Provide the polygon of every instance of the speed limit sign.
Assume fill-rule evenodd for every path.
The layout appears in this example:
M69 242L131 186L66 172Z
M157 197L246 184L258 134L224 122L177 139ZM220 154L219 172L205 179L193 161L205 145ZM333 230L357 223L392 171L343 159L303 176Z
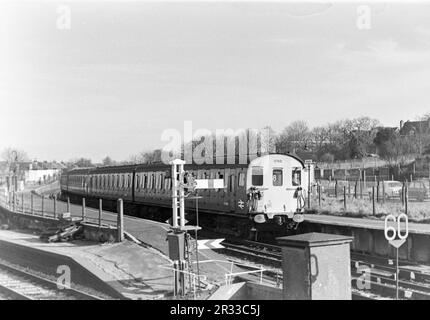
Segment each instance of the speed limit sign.
M396 299L400 298L399 297L399 249L405 242L408 236L408 216L403 213L396 217L393 215L387 215L385 219L384 229L384 233L385 237L390 244L391 245L396 248L396 272L395 276L396 284ZM389 225L389 221L393 221L391 225ZM404 227L402 232L402 226Z
M390 214L386 216L385 220L384 229L384 233L385 237L390 244L396 248L399 248L406 240L408 236L408 216L403 213L396 217ZM391 220L394 224L394 226L388 224ZM402 226L404 227L402 232Z

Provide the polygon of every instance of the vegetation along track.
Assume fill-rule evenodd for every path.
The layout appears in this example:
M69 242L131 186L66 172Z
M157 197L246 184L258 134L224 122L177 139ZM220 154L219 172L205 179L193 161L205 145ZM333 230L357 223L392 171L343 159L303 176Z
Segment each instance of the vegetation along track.
M396 271L393 260L359 253L351 252L351 261L352 285L353 293L355 298L361 298L372 297L372 299L389 298L395 298L396 294ZM223 242L225 254L245 259L249 261L277 268L281 267L282 256L281 251L281 247L275 245L251 241L247 241L231 240L229 239ZM420 270L420 266L410 264L402 261L399 267L399 299L420 299L430 300L430 273Z
M59 289L56 282L31 274L27 272L5 264L0 263L0 299L17 300L101 300L101 298L97 297L75 289L67 288Z

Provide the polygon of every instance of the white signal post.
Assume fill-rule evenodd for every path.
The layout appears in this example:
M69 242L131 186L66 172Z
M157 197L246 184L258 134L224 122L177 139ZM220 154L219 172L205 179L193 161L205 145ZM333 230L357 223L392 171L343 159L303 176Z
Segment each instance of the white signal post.
M185 223L184 189L179 186L180 177L184 176L184 167L185 161L178 159L173 160L169 163L172 165L172 199L173 219L172 224L173 228L184 227ZM178 212L179 214L179 226L178 223Z
M183 241L172 241L175 239L179 239L179 236L190 231L195 231L196 249L197 273L198 281L200 281L199 272L198 248L210 249L223 248L219 243L225 239L205 240L197 241L197 231L201 229L198 225L198 200L200 197L196 194L196 212L197 226L184 226L188 222L185 218L185 195L184 188L193 191L201 189L215 189L224 188L224 179L195 179L192 177L188 177L186 185L184 182L185 175L187 174L184 169L185 161L180 159L176 159L171 161L172 169L171 173L172 179L172 228L176 236L171 237L169 244L170 245L179 252L181 257L185 257L185 247ZM178 268L176 264L174 269L180 272L175 271L175 296L177 295L179 285L181 288L182 295L185 293L183 267L185 261L179 260ZM175 250L172 250L172 256L176 257L178 256L174 254Z
M408 216L403 213L396 217L390 214L386 216L384 224L384 233L385 237L389 244L396 248L396 299L398 300L399 283L398 277L399 279L399 248L405 243L408 236ZM402 235L401 228L401 221L403 218L405 225L405 230ZM397 228L388 225L389 220L397 224ZM391 235L388 234L391 233Z

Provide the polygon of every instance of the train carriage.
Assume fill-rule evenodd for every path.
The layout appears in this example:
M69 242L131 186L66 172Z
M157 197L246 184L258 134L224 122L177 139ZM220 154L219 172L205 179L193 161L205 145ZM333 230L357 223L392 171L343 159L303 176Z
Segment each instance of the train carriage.
M199 201L199 210L215 224L220 225L224 224L224 229L233 233L242 233L243 226L252 226L263 230L278 227L289 229L299 224L304 205L304 198L307 188L307 173L302 160L290 154L268 154L254 159L245 164L186 164L184 169L196 179L224 179L224 189L198 190L198 195L202 197ZM72 196L85 197L91 200L101 198L114 203L118 198L122 198L126 203L135 207L138 216L160 220L171 214L171 199L172 178L170 172L171 166L161 164L133 165L104 167L85 169L74 169L64 173L61 179L61 187L62 193ZM196 204L196 200L186 200L186 212L194 212ZM164 214L158 214L154 208L164 208ZM235 222L225 225L226 217ZM219 221L214 217L221 217Z

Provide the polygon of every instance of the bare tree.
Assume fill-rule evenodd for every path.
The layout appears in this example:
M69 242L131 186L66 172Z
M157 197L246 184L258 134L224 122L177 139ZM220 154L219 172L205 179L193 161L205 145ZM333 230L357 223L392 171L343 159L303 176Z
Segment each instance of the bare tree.
M29 161L29 157L25 151L14 148L8 148L4 149L1 154L2 159L7 162L8 166L9 165L14 162L20 162Z
M116 164L117 163L108 156L106 156L103 160L102 158L102 162L103 166L111 166Z
M284 129L280 135L277 140L277 149L282 152L289 152L296 153L298 149L307 149L308 145L308 141L310 137L310 131L308 126L306 122L301 120L293 122Z
M157 150L149 151L143 151L137 154L131 155L125 163L132 164L142 164L160 162L161 160L161 149L155 149Z

